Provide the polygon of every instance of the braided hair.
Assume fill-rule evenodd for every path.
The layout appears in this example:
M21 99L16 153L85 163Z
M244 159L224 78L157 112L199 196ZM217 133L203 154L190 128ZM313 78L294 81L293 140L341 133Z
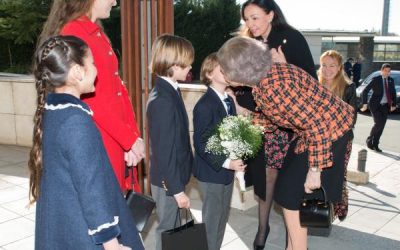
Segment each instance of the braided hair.
M53 92L55 88L64 86L67 80L68 74L72 66L76 64L83 66L85 57L88 50L87 44L79 38L72 36L54 36L46 40L35 52L35 65L34 72L37 94L37 107L34 118L33 145L31 149L28 165L30 172L30 204L32 204L38 199L40 191L40 182L43 168L42 161L42 123L45 99L48 92Z

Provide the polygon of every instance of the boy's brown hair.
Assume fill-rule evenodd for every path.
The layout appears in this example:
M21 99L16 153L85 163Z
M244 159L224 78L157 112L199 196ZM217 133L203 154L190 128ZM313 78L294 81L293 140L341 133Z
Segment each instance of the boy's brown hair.
M215 51L214 53L212 53L205 58L202 64L200 72L200 81L205 84L208 85L212 84L211 83L211 81L207 75L212 73L211 72L219 65L218 61L217 54Z

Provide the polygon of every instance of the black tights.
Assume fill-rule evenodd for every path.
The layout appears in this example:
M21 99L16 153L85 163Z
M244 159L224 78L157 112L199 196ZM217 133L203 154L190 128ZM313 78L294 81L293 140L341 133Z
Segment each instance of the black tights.
M254 245L259 246L264 246L270 230L269 222L269 218L270 212L272 206L274 189L279 170L270 168L266 168L266 194L265 201L261 199L258 200L259 206L259 212L258 210L259 220L258 231L254 241Z

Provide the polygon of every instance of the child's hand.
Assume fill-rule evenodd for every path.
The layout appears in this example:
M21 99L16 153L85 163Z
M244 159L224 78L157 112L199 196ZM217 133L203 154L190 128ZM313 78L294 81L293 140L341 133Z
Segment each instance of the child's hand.
M173 195L175 196L174 197L176 201L179 208L190 208L190 200L188 196L183 192L182 192L178 194Z
M245 168L247 167L241 159L236 159L238 160L231 160L229 167L229 169L233 170L238 171L244 172Z

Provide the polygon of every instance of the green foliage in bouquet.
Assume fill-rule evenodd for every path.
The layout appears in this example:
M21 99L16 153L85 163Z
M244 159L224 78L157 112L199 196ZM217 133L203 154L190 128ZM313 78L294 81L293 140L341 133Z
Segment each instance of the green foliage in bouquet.
M250 117L240 115L236 116L229 116L223 119L221 123L218 126L214 134L208 139L205 151L211 153L218 155L225 155L232 159L246 159L254 157L262 145L262 140L263 128L257 125L253 125Z

